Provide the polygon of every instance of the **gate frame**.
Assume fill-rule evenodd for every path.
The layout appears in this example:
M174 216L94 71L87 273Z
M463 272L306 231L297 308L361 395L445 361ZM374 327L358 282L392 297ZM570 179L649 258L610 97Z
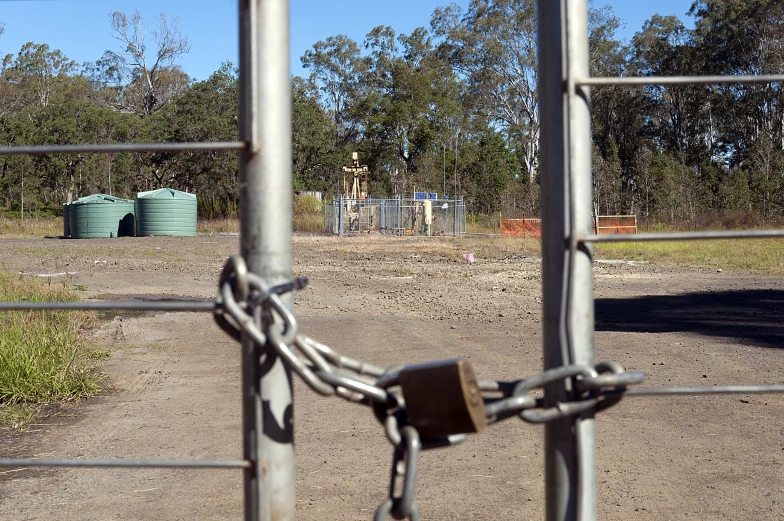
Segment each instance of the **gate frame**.
M543 329L545 370L571 364L593 366L593 322L592 243L617 242L784 237L784 230L599 235L591 233L591 150L589 86L749 83L784 82L784 75L679 77L590 77L588 63L587 0L538 0L538 61L541 129L540 142L543 232L542 245ZM250 271L272 285L292 279L291 121L289 63L289 0L239 0L240 90L240 140L231 142L0 146L0 155L140 151L228 150L239 151L241 215L240 250ZM242 341L243 460L57 460L0 458L0 466L243 469L245 521L293 521L295 517L291 372L277 359L263 373L259 359L271 360L274 355L269 346L257 346L245 335ZM545 507L547 521L594 521L597 515L595 433L593 410L579 416L560 419L545 426ZM123 302L81 303L0 303L0 310L67 309L122 309L215 312L215 302L174 301L162 303ZM640 389L637 395L743 392L784 392L781 386ZM545 406L573 400L575 392L567 379L545 386ZM272 315L257 313L255 320L265 328L274 327ZM291 295L284 302L291 309Z
M240 251L250 273L258 274L269 287L292 279L292 234L293 192L291 166L291 126L289 12L289 0L239 0L239 84L240 90L239 111L240 139L248 145L239 154L240 202ZM252 465L244 471L244 520L249 521L294 520L296 508L293 433L293 386L291 370L286 367L271 346L259 346L244 332L241 339L242 350L243 458ZM265 331L274 320L271 312L255 316L257 324ZM273 366L261 372L260 358L273 359ZM283 295L284 303L293 310L292 295Z
M575 88L575 78L589 76L588 53L587 0L538 0L538 60L540 115L540 160L542 237L543 357L545 370L567 365L576 364L592 367L594 363L594 331L592 253L591 244L578 246L578 236L590 233L592 203L589 92ZM578 416L564 418L545 425L545 511L547 521L596 519L595 428L593 410ZM545 386L545 407L575 400L575 391L564 380Z

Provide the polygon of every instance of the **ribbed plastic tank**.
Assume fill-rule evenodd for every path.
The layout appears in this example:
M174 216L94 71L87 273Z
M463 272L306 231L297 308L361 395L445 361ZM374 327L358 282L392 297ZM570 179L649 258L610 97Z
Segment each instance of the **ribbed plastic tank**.
M98 238L111 237L134 236L135 217L133 201L104 194L96 194L76 200L70 204L70 230L72 238Z
M75 212L75 207L74 202L68 204L67 209L69 220L69 237L73 238L73 235L75 227L74 223L76 218L74 216Z
M136 203L136 236L197 236L197 195L168 188L163 188L158 190L138 193Z
M63 214L64 230L63 237L67 238L71 236L70 221L70 203L65 203L63 207Z

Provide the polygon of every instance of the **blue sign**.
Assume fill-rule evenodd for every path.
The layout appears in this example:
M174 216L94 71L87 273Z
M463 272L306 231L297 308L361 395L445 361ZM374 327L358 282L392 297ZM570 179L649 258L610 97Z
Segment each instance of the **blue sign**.
M436 192L415 192L414 195L414 199L417 200L435 200L438 198Z

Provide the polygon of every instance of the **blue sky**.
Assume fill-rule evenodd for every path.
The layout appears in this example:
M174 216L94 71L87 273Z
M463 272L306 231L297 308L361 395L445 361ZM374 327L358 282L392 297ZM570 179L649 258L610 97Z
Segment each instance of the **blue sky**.
M205 79L226 60L237 62L237 0L0 0L0 21L5 23L5 33L0 39L0 54L16 53L25 42L44 43L61 50L71 59L79 63L99 59L104 50L117 48L117 43L109 34L109 12L117 10L130 13L137 7L148 24L148 32L153 29L158 13L164 13L170 18L178 17L181 29L191 40L191 51L179 60L185 71L197 79ZM368 31L378 25L391 25L398 32L408 33L418 26L428 26L431 14L436 7L448 4L448 0L291 0L292 73L306 75L300 64L299 57L316 42L332 35L345 34L361 43ZM685 16L693 0L660 0L651 3L637 0L597 0L597 4L609 3L626 25L619 36L627 39L640 29L644 21L653 14L676 15L690 25ZM469 0L456 0L465 7Z

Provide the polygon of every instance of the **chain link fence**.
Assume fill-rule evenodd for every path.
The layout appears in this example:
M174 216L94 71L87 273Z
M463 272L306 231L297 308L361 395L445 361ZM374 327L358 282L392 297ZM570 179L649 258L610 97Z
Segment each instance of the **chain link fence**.
M428 231L425 205L425 201L402 197L379 199L348 199L340 197L335 199L330 203L325 204L324 232L337 235L370 234L374 233L399 236L414 235L449 236L458 237L466 232L466 208L463 200L438 199L427 201L430 205L430 227Z

